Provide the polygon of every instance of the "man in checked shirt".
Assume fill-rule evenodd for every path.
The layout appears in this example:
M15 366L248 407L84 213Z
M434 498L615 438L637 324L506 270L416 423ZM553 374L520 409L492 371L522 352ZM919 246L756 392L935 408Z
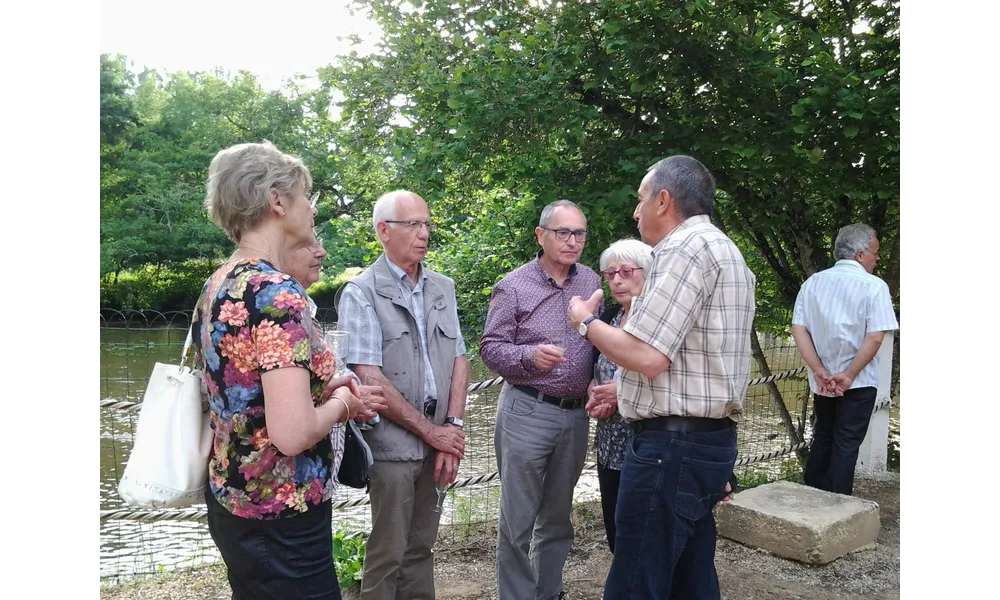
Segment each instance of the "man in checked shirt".
M572 495L586 458L589 424L584 407L593 367L593 346L571 329L566 313L572 296L589 296L602 286L598 274L578 262L587 238L587 219L576 205L566 199L545 206L535 232L541 249L534 260L512 271L494 286L480 349L483 363L506 380L500 394L495 431L495 451L502 484L497 547L498 600L549 600L563 597L562 572L574 535L571 519ZM596 305L591 314L600 314Z
M712 509L726 494L725 487L736 461L736 428L750 376L750 340L755 310L755 277L732 241L710 222L715 190L714 179L704 165L689 156L672 156L653 165L640 184L634 217L643 241L653 246L653 261L641 296L634 299L627 325L620 329L590 318L602 294L571 300L570 318L581 334L620 367L617 401L621 415L632 424L633 432L622 471L616 518L615 553L605 589L604 600L626 600L679 598L716 599L721 598L714 561L716 530Z

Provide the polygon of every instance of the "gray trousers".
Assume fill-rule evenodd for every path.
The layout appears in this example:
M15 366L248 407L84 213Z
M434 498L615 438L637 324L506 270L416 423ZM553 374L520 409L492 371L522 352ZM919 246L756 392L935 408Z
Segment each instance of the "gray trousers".
M434 600L435 594L432 549L437 535L440 513L434 511L437 495L434 477L435 452L431 451L423 461L375 461L370 468L370 488L372 527L366 546L361 593L361 600Z
M495 448L501 483L501 492L497 547L498 600L549 600L557 598L562 589L562 571L574 537L571 515L573 492L586 458L589 428L588 417L584 409L564 410L527 395L505 383L499 399L495 435Z

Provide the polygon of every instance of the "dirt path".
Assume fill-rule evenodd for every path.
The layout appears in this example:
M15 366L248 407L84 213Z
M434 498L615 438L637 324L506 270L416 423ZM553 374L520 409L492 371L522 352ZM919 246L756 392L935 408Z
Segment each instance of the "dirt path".
M716 560L723 600L828 600L899 599L899 476L891 474L879 480L857 480L854 495L879 502L881 529L875 548L846 556L822 567L811 567L790 561L719 538ZM436 579L438 600L494 600L496 596L494 553L495 539L485 535L437 549ZM599 504L581 504L575 508L576 539L565 569L564 580L568 598L575 600L600 600L612 557L607 549ZM128 583L102 590L101 597L106 600L229 599L230 593L222 568L213 567L174 575L158 576L142 582ZM355 594L344 593L345 600L355 600Z

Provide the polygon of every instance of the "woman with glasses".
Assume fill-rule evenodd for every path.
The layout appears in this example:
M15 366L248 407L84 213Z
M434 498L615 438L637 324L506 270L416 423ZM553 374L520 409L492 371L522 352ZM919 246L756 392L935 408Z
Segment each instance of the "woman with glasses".
M322 239L317 238L312 245L300 249L292 254L285 268L286 272L300 282L306 291L307 309L313 324L310 334L310 342L313 347L325 353L330 351L323 335L323 327L317 318L318 307L313 299L308 295L308 289L320 279L322 260L327 254ZM333 451L332 476L333 474L333 494L332 499L336 497L338 482L337 476L343 459L345 448L345 423L336 423L330 434ZM360 399L365 407L355 417L356 423L368 420L374 421L379 415L368 407L373 401L384 402L383 389L378 386L359 385ZM318 194L312 198L313 207Z
M615 377L617 365L595 349L595 374L586 408L591 417L598 419L595 438L595 446L598 457L598 474L603 515L610 550L614 554L615 527L614 523L620 477L630 431L627 423L617 410L617 401ZM600 256L600 270L609 287L614 300L601 316L601 320L615 327L623 327L627 322L633 298L641 295L646 280L645 273L652 263L652 248L643 242L633 239L624 239L611 244Z

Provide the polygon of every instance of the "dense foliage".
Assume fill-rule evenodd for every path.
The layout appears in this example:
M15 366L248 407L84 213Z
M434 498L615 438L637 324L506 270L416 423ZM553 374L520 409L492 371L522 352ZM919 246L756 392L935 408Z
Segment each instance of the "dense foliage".
M324 197L321 214L330 275L371 260L379 251L370 230L370 207L379 194L394 187L411 188L429 201L437 224L429 262L456 280L466 337L475 339L484 317L490 288L509 269L532 257L537 248L532 231L544 203L567 197L584 206L592 235L583 259L592 265L608 242L637 235L631 215L639 182L650 163L675 152L695 155L713 171L720 187L714 221L737 240L758 276L758 330L785 330L797 288L808 275L831 264L832 236L845 224L863 220L878 229L883 246L878 274L886 279L899 306L899 3L878 0L746 1L700 0L451 0L447 2L359 0L355 7L369 12L385 32L377 54L334 57L319 72L320 88L305 91L293 82L282 92L265 92L250 73L130 74L125 57L101 57L102 277L152 264L177 269L195 259L218 260L232 249L201 209L205 169L216 150L240 141L267 139L306 160Z

